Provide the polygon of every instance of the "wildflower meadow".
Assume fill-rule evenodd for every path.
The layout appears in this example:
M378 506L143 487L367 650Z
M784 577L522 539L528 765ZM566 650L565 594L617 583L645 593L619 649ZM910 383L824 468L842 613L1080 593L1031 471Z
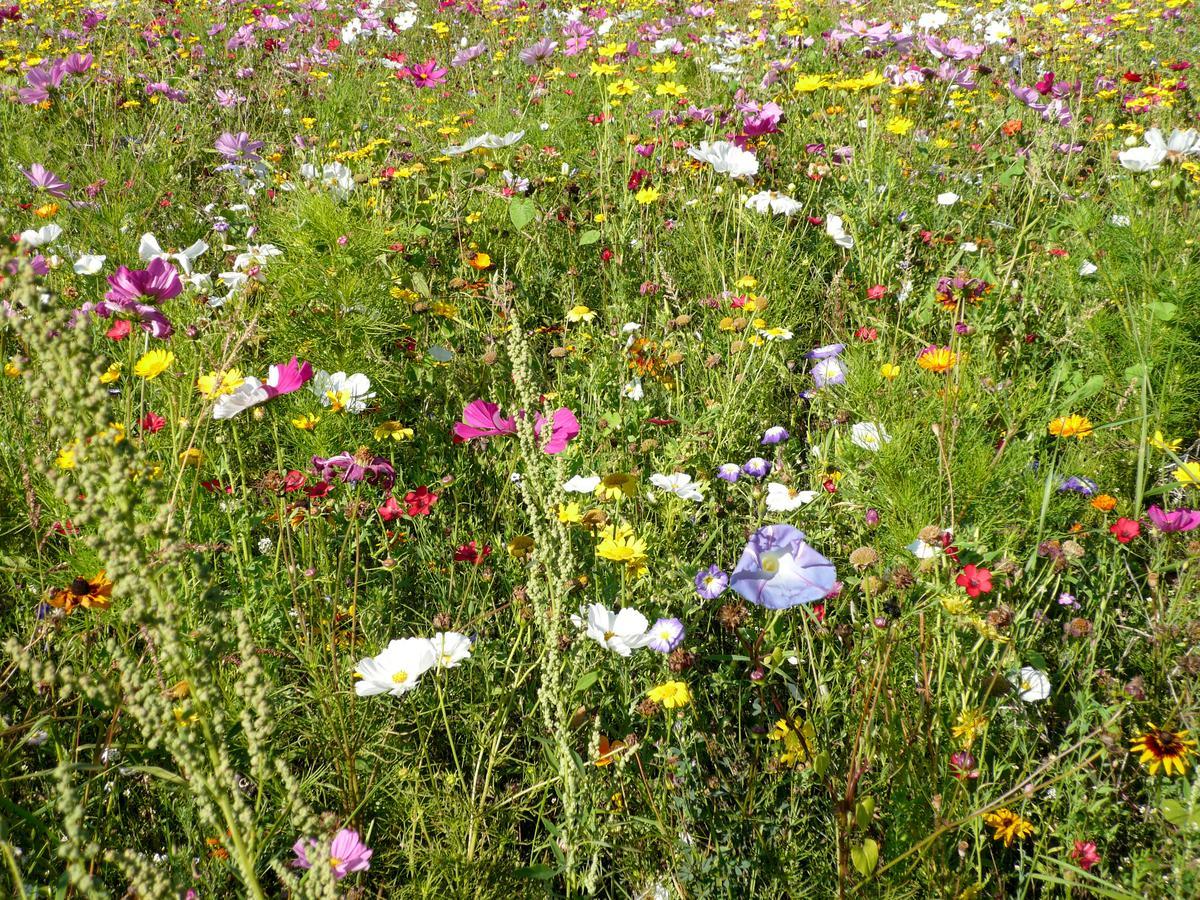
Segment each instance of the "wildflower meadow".
M16 898L956 898L1194 898L1200 895L1200 179L1200 26L1194 0L701 0L623 0L578 6L553 0L0 0L0 896Z

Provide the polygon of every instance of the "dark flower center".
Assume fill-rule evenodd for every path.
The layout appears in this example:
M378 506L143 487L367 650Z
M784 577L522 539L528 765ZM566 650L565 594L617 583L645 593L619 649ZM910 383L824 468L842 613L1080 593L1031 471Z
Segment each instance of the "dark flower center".
M80 596L87 596L91 591L91 585L87 580L81 577L77 577L72 582L70 588L73 595Z

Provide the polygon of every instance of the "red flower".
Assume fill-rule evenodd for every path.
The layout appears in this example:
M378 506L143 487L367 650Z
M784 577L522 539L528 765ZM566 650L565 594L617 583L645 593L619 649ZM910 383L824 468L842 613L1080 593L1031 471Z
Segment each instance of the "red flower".
M313 485L309 486L304 489L307 496L314 499L327 496L332 490L332 484L322 480Z
M1138 521L1123 517L1117 520L1114 524L1110 526L1110 531L1120 543L1125 544L1130 542L1140 534L1140 525Z
M856 330L855 337L860 340L866 342L874 342L878 337L878 331L875 327L862 326Z
M201 482L202 487L211 493L216 493L223 492L226 494L233 494L233 486L222 486L218 480L214 479Z
M389 522L404 515L404 511L399 504L394 496L389 495L385 503L376 509L383 521Z
M823 623L826 616L826 607L824 603L816 603L812 608L814 615L819 623Z
M963 587L971 598L975 598L984 593L990 593L992 589L991 577L992 573L988 569L978 567L972 563L963 567L962 573L957 577L956 582L959 586Z
M117 319L106 332L106 336L114 341L119 341L124 339L131 333L131 324L128 320L122 319Z
M161 430L166 425L166 420L152 411L148 411L146 415L139 420L139 425L142 431L154 434Z
M875 284L867 290L867 298L874 300L880 299L888 293L888 288L881 284Z
M1075 840L1074 846L1069 855L1084 871L1088 871L1098 863L1101 859L1098 853L1094 842Z
M429 491L427 487L422 486L414 491L407 492L404 498L409 516L421 516L428 515L438 499L438 495Z
M482 549L478 549L476 542L473 540L457 548L454 554L454 561L459 562L469 562L475 565L480 565L489 554L493 551L490 545L485 545Z

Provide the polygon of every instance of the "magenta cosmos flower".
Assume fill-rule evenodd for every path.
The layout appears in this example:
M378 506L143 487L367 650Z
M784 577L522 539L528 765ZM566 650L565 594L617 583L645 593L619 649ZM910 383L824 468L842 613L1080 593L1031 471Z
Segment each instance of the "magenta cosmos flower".
M824 599L834 588L836 575L834 564L808 545L804 533L789 524L764 526L752 535L730 579L730 587L746 600L769 609L783 609Z
M1148 508L1147 515L1156 529L1164 533L1185 532L1194 530L1200 526L1200 510L1179 509L1169 512L1163 511L1160 507L1153 505Z
M516 417L503 417L499 405L478 398L465 406L461 422L454 424L453 433L458 440L467 441L487 437L516 434ZM561 407L550 413L551 436L541 448L548 454L559 454L579 432L580 426L574 413L566 407ZM534 431L541 445L542 434L548 420L539 412L534 421Z
M64 181L52 172L39 163L33 163L28 170L21 170L33 188L42 190L59 199L64 199L71 188L70 184Z
M341 880L351 873L368 870L373 851L362 841L357 832L351 829L340 829L332 839L329 863L337 880ZM317 840L310 838L302 838L297 840L293 847L296 857L293 865L299 868L308 869L312 867L307 855L307 850L317 847Z
M439 86L445 83L448 69L439 66L435 59L431 58L425 62L399 70L398 76L407 75L412 81L415 87L422 88L430 88Z
M385 491L390 490L395 481L395 472L390 462L381 457L373 456L368 448L361 448L353 454L346 452L327 458L313 456L312 463L315 473L323 480L329 482L335 479L350 483L365 481Z
M182 291L182 283L174 267L163 259L154 259L145 270L131 270L123 265L107 279L110 287L103 300L92 307L88 303L80 310L104 318L119 318L138 322L145 331L155 338L166 339L173 333L172 324L154 303L177 297Z

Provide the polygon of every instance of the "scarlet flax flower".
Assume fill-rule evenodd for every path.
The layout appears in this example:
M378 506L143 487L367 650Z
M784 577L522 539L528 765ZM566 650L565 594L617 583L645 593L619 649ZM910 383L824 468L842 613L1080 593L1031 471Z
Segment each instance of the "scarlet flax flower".
M963 570L956 579L956 583L965 589L970 598L976 598L981 594L992 592L991 571L972 564L965 565Z

